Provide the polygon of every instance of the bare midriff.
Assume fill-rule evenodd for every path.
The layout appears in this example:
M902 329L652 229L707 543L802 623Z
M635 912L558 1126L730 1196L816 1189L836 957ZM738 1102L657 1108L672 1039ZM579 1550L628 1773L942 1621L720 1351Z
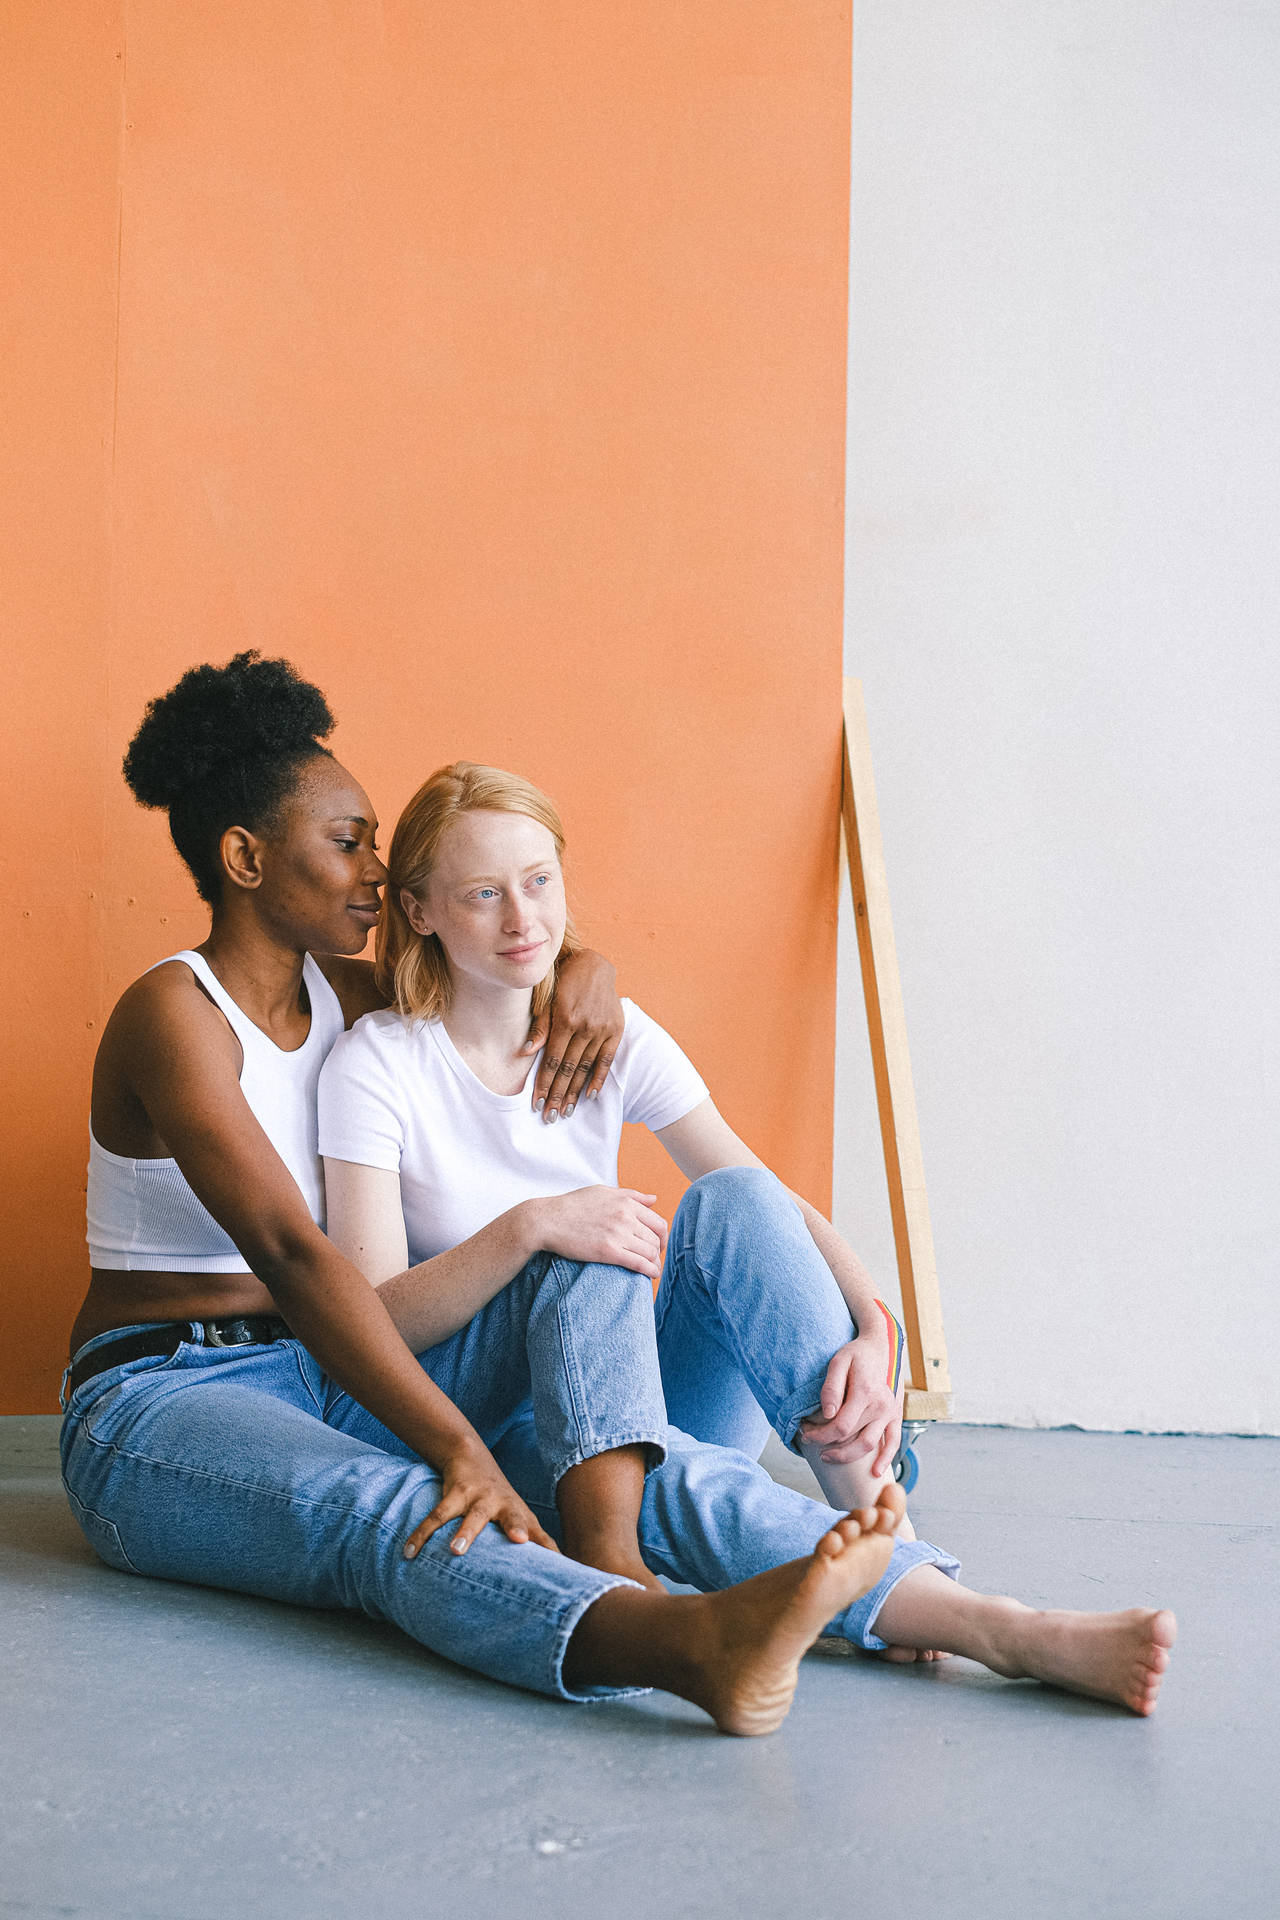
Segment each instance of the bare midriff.
M90 1287L72 1328L69 1348L72 1354L86 1341L115 1328L143 1322L204 1320L277 1313L277 1308L267 1288L251 1272L234 1273L153 1272L92 1269Z

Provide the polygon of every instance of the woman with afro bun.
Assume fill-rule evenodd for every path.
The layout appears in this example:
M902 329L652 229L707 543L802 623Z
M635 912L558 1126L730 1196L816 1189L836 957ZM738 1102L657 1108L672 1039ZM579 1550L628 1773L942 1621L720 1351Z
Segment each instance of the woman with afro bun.
M570 1699L659 1685L701 1705L726 1732L766 1733L787 1713L801 1654L830 1624L865 1643L903 1505L896 1487L844 1519L780 1486L733 1449L692 1445L665 1454L663 1411L647 1371L653 1336L648 1274L659 1246L645 1195L623 1196L618 1263L584 1264L534 1236L529 1210L514 1206L463 1243L376 1287L327 1238L315 1108L320 1066L346 1025L381 1003L362 954L386 879L369 798L324 745L334 723L325 699L286 663L242 653L223 667L197 666L150 706L125 759L126 779L142 804L167 810L173 839L212 915L206 940L157 964L125 991L104 1032L93 1073L88 1198L91 1285L75 1324L64 1386L63 1471L73 1510L95 1551L114 1568L390 1618L433 1651L498 1679ZM561 970L555 1023L534 1092L548 1116L603 1081L623 1026L605 962L580 954ZM560 1552L532 1508L558 1480L546 1522L589 1543L592 1507L639 1465L655 1552L700 1593L677 1596ZM762 1570L734 1587L700 1518L708 1507L736 1507ZM531 1395L541 1459L524 1491L504 1471L503 1437Z

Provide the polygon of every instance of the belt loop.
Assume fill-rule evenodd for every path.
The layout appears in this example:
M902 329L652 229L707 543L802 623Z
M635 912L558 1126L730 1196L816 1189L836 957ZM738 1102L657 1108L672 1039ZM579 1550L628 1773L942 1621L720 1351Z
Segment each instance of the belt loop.
M64 1413L69 1403L68 1384L71 1371L71 1362L69 1361L63 1372L60 1385L59 1395L60 1407Z

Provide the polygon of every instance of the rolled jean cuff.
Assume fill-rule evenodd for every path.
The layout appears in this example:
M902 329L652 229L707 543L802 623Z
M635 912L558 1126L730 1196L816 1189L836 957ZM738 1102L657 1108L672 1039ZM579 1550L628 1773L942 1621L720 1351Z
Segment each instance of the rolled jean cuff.
M932 1565L949 1578L957 1580L961 1563L953 1556L923 1540L897 1541L888 1566L878 1583L830 1624L826 1633L851 1641L867 1650L880 1651L890 1644L873 1633L874 1624L885 1601L901 1579L919 1566Z
M563 1667L570 1639L586 1611L607 1592L619 1588L628 1588L645 1591L639 1584L625 1577L601 1574L601 1584L595 1593L577 1595L567 1603L557 1626L551 1651L549 1682L545 1689L556 1697L578 1704L590 1704L600 1701L640 1697L653 1690L643 1687L618 1687L602 1686L576 1691L567 1686L563 1677Z
M661 1428L623 1431L616 1434L592 1435L548 1465L553 1490L564 1474L573 1468L605 1453L629 1446L642 1446L645 1451L645 1479L664 1465L667 1458L665 1439L665 1422Z
M825 1367L822 1372L778 1406L774 1419L774 1428L783 1444L791 1451L799 1453L799 1431L802 1420L811 1415L821 1413L821 1391L826 1375Z

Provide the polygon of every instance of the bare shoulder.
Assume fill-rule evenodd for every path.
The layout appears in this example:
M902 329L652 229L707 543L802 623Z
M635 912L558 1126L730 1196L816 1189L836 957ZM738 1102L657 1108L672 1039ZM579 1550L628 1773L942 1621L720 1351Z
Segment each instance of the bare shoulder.
M161 965L134 982L122 995L105 1026L94 1063L91 1105L93 1134L108 1151L150 1158L172 1152L173 1123L162 1136L153 1121L164 1091L198 1090L199 1102L238 1092L242 1050L227 1021L198 985L190 968L179 961Z
M133 982L122 994L107 1023L103 1036L102 1049L126 1048L130 1053L150 1054L157 1049L167 1052L178 1044L222 1045L238 1059L239 1045L227 1021L201 987L189 965L175 959L156 967Z
M312 955L337 995L343 1012L345 1025L349 1028L366 1013L381 1010L388 1005L388 998L377 985L372 963L363 959L338 956Z

